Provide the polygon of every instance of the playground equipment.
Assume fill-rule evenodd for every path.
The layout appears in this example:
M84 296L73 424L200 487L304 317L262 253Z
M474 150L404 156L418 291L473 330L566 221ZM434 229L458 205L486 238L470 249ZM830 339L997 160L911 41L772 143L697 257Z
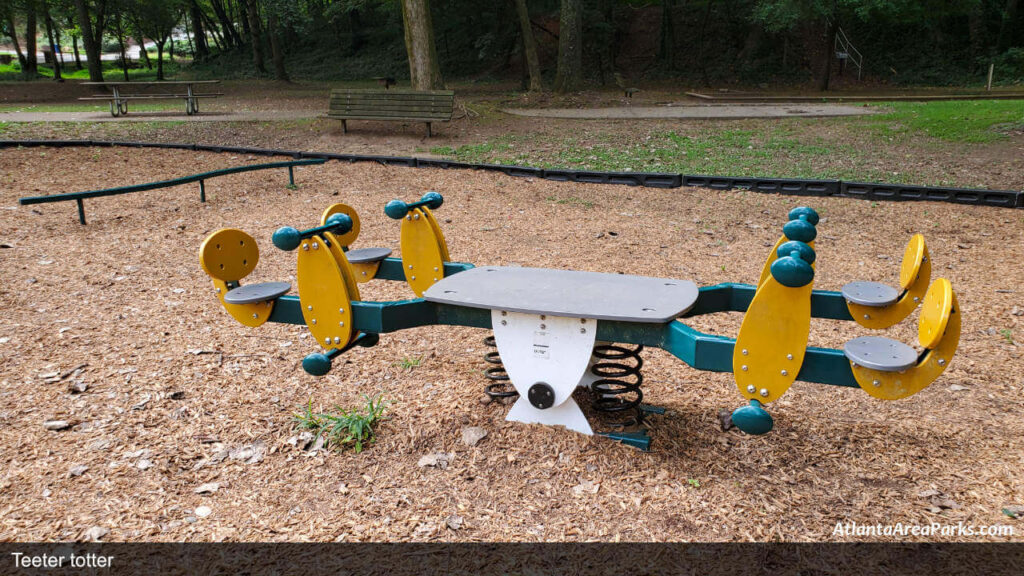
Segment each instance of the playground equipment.
M950 363L960 336L959 307L949 281L940 278L929 286L931 269L923 237L912 237L900 271L900 290L869 283L851 283L841 292L813 290L817 213L806 207L793 208L756 286L730 283L701 287L685 280L550 269L474 265L450 261L447 244L432 211L442 207L443 197L432 191L413 204L395 200L385 206L386 215L401 222L401 259L389 257L390 250L377 248L349 249L359 234L359 217L351 207L337 203L324 212L319 226L302 231L286 226L273 234L273 244L282 250L297 250L298 297L288 295L288 283L239 285L259 262L255 239L237 229L223 229L206 238L199 252L203 269L212 277L217 296L231 315L247 326L257 326L267 321L306 325L323 350L306 356L302 367L313 376L327 374L334 358L355 346L374 346L380 334L427 325L460 325L494 330L485 342L498 350L487 353L489 393L501 397L519 396L507 415L508 420L556 425L593 435L591 424L573 397L579 387L591 389L594 410L633 415L622 424L632 429L601 434L643 449L650 447L644 416L659 409L643 404L640 352L646 347L660 347L695 369L733 373L740 393L749 402L732 413L735 426L750 434L764 434L774 426L765 406L779 399L796 380L863 389L879 399L898 399L916 393L935 380ZM920 354L909 345L876 336L850 340L843 351L807 346L811 318L854 320L869 328L885 328L906 318L923 301L919 327ZM746 312L736 338L702 333L684 323L687 318L724 311ZM417 297L411 300L376 302L360 300L358 284L373 279L406 282Z

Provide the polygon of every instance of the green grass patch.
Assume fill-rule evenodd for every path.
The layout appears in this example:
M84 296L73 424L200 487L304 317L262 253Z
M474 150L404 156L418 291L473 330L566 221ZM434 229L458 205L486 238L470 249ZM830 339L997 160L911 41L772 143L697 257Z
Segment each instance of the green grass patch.
M152 69L148 69L144 65L138 68L129 68L128 73L130 80L147 81L155 81L157 73L156 64L154 56ZM24 81L20 65L16 60L9 65L0 65L0 81ZM73 62L67 62L62 67L62 79L89 80L89 75L87 68L78 70ZM105 79L111 81L124 81L124 76L121 67L112 61L103 61L103 71ZM164 67L164 74L166 79L170 79L182 69L182 63L168 61L165 54ZM52 66L40 64L38 68L39 79L54 79L54 71Z
M1024 101L1010 100L974 100L970 101L906 102L893 102L875 105L886 110L884 114L877 115L864 120L878 136L888 139L914 138L923 135L948 142L965 143L985 143L1007 138L1007 130L1024 128Z
M378 396L371 397L363 395L364 405L354 409L345 409L335 405L334 413L325 413L313 412L311 399L303 411L294 415L293 419L296 429L312 431L317 437L325 436L325 447L342 450L351 446L357 454L374 441L376 427L382 420L387 403Z
M395 364L397 366L405 370L411 371L412 369L421 365L422 361L422 357L417 356L415 357L405 357L400 361Z

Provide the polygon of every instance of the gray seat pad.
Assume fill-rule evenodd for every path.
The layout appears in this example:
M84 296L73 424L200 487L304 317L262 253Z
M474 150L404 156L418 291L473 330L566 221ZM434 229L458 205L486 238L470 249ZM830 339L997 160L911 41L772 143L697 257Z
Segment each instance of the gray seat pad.
M241 286L230 291L226 294L224 300L230 304L247 304L276 299L290 291L291 287L290 283L286 282L266 282L268 283L249 284Z
M355 249L346 252L346 257L350 263L368 263L381 261L389 256L392 252L390 248L376 247Z
M871 369L888 372L899 372L910 368L917 364L918 355L915 349L901 342L882 337L868 336L857 338L847 342L844 348L845 355L852 363Z
M894 288L885 284L874 282L858 281L846 284L842 289L842 296L849 302L865 306L876 307L885 307L895 303L899 298L899 292Z

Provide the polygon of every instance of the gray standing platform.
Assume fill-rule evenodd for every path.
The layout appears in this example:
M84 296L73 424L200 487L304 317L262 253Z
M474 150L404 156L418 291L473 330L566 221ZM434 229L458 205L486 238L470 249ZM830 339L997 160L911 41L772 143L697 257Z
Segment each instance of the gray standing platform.
M275 299L287 293L291 289L291 285L287 282L270 282L266 283L250 284L241 286L230 291L224 297L225 302L232 304L247 304L266 301Z
M885 307L895 303L899 298L899 292L894 288L885 284L875 282L861 281L848 283L842 287L842 296L849 302L856 304L873 307Z
M382 261L392 253L391 249L379 247L373 247L369 248L353 249L346 252L346 256L350 263L366 263Z
M854 339L846 343L844 350L846 357L852 362L863 367L880 371L891 372L899 372L909 369L917 363L918 355L915 349L901 342L882 337L867 336Z
M475 268L446 277L429 288L424 294L426 301L477 308L567 317L647 323L664 323L677 317L689 310L697 300L699 288L691 281L604 273L533 268L488 266Z

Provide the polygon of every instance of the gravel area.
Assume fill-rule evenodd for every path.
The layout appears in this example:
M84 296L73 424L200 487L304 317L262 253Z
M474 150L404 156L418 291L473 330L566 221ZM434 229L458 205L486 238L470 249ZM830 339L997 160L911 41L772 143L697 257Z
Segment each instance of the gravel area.
M166 150L33 148L5 150L0 159L0 540L5 540L254 541L806 541L875 539L832 534L837 523L1012 525L1023 535L1024 527L1001 510L1024 504L1024 365L1018 340L1024 339L1024 212L936 203L878 203L838 198L800 198L698 189L662 190L510 178L501 174L334 163L297 170L298 190L287 190L284 170L246 173L209 180L205 205L195 185L86 201L89 225L78 225L74 203L17 207L16 198L154 181L268 158ZM446 197L438 216L455 260L484 264L514 264L691 279L699 284L754 282L790 208L801 202L820 212L816 288L835 290L856 279L895 282L904 244L915 231L926 234L936 276L949 277L960 299L964 325L959 352L941 379L916 396L897 402L878 401L858 390L799 383L770 408L777 429L762 438L720 429L717 413L742 404L730 375L696 371L659 350L644 351L645 400L668 410L652 420L653 451L649 453L567 431L504 421L508 405L482 402L484 330L433 326L384 335L376 348L352 350L322 379L304 374L298 363L315 348L304 327L269 324L255 330L236 324L218 304L196 255L203 238L220 227L240 227L261 242L261 261L248 281L294 280L294 255L273 249L269 236L280 225L311 226L330 203L343 201L359 209L363 228L355 247L398 246L398 224L381 214L388 199L417 199L429 189ZM362 394L380 393L391 402L376 443L360 454L303 450L290 418L302 407L356 406ZM833 348L868 332L852 323L815 320L810 344ZM699 330L735 336L741 315L727 312L689 320ZM400 282L361 284L363 299L388 300L413 296ZM916 314L885 335L916 344ZM481 427L487 435L472 447L462 442L467 427ZM424 456L444 452L447 466L419 466ZM951 535L922 540L1008 539ZM417 358L420 365L403 370L403 360Z

